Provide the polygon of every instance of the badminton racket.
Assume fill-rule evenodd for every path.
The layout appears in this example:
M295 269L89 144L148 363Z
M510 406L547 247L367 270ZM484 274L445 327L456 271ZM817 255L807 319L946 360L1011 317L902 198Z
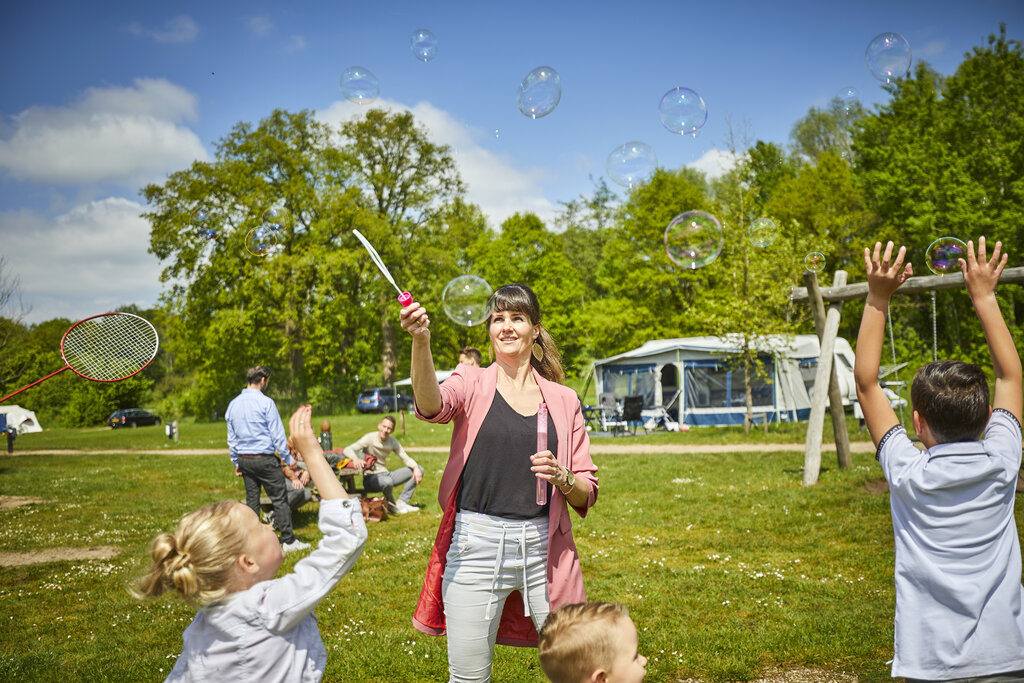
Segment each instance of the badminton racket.
M352 231L362 244L381 273L395 288L400 293L396 300L404 307L412 303L413 299L412 295L408 292L401 289L396 283L386 266L385 266L378 253L365 237L357 230Z
M548 413L546 403L541 402L537 415L537 453L548 449L547 441L548 431ZM536 504L542 506L547 503L547 481L538 478L536 482Z
M113 312L85 318L71 326L65 333L61 342L61 355L65 362L63 367L0 399L0 403L68 369L89 380L103 382L114 382L126 379L138 373L151 363L158 350L159 342L156 330L147 320L133 314Z

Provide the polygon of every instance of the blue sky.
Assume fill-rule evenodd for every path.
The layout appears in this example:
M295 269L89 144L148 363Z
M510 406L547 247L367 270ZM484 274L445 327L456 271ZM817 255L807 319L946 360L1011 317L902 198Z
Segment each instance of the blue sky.
M146 252L148 237L140 188L213 153L214 145L238 121L256 122L275 108L316 110L321 119L335 125L359 114L360 107L344 100L337 84L344 69L356 64L374 71L381 86L379 105L411 109L436 141L451 145L470 194L495 226L516 210L530 210L549 220L563 202L590 191L612 149L632 139L649 143L664 168L692 165L712 174L721 172L729 120L749 139L787 144L791 126L813 106L824 106L843 86L856 86L866 107L884 100L885 92L865 67L864 50L874 35L891 30L908 38L916 61L924 59L942 73L952 73L965 53L1007 22L1009 38L1022 39L1024 4L1020 0L847 2L546 2L319 2L87 3L38 1L5 6L0 43L0 237L7 269L19 278L29 321L85 317L129 302L152 306L160 292L158 261ZM696 137L672 136L659 122L656 105L666 91L679 85L698 91L708 105L708 122ZM517 85L530 70L543 64L559 71L563 98L554 113L537 121L524 117L514 104ZM420 27L438 36L438 57L427 64L413 58L408 39Z

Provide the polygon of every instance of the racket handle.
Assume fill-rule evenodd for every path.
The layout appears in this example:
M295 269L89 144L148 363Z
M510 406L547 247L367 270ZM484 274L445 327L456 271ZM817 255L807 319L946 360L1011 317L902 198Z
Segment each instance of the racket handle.
M412 295L408 292L402 292L397 298L398 302L404 307L409 306L414 300Z
M548 413L546 404L542 402L539 407L537 415L538 420L537 427L537 452L547 450L548 420ZM547 503L547 481L538 478L536 482L536 501L537 505L542 506Z

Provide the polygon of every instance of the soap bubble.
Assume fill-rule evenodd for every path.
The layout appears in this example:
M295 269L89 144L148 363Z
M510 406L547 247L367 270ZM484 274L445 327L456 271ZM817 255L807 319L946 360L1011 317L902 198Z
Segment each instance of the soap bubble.
M207 223L210 218L210 214L208 210L202 207L199 207L194 210L191 215L192 221L193 224L198 226Z
M784 296L789 300L792 301L796 299L798 292L798 287L795 285L787 285L789 286L784 286L783 291Z
M210 241L214 241L218 240L220 236L220 229L212 224L210 211L200 206L191 213L191 223L195 234L204 239Z
M446 286L442 295L442 302L444 310L451 320L460 325L467 326L473 326L484 322L488 317L487 305L492 292L490 285L482 278L470 275L465 275L454 278Z
M519 88L517 96L517 103L520 110L524 115L534 119L543 117L551 113L559 103L561 96L561 86L559 74L551 67L540 66L531 71L523 80Z
M436 57L438 48L437 40L434 34L430 31L426 29L417 29L412 35L410 40L412 53L419 61L428 62L432 60Z
M277 244L277 239L276 232L263 227L258 227L249 231L246 237L245 247L250 254L258 256L266 256Z
M778 236L778 231L775 223L772 220L762 217L755 220L749 225L747 233L750 244L756 247L764 248L772 244Z
M344 71L340 80L340 87L343 94L348 100L356 104L367 105L375 101L379 94L379 84L373 73L361 66L352 66Z
M649 179L655 172L657 165L657 158L652 148L644 142L632 141L615 148L609 155L606 162L606 168L609 178L618 184L631 189Z
M912 59L911 49L906 39L898 33L888 32L877 35L868 45L865 55L867 67L873 76L878 80L889 83L897 78L905 76L909 71Z
M288 227L290 223L290 214L283 208L274 207L266 210L262 213L263 228L272 232L278 232Z
M930 271L937 275L942 275L961 272L958 259L962 258L966 261L967 255L967 245L959 239L954 237L942 237L932 242L929 246L926 253L926 264Z
M661 99L659 106L659 116L664 127L673 133L685 135L694 133L705 124L707 117L707 108L702 98L695 91L681 87L676 87L665 93Z
M860 101L860 94L858 88L851 86L847 86L840 89L836 96L840 101L844 113L848 114L856 108Z
M826 263L825 256L819 252L810 252L805 256L804 263L806 270L815 273L819 273L824 270Z
M723 229L717 218L703 211L689 211L678 215L668 224L664 237L666 253L673 262L682 267L695 270L712 262L718 257L723 247L724 239Z

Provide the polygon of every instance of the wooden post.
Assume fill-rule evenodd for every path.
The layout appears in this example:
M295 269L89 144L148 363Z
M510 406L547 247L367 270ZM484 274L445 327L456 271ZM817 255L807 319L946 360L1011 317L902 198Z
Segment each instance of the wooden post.
M835 342L838 332L840 313L839 307L831 306L825 315L820 334L820 350L815 380L815 391L813 396L805 445L805 458L803 480L803 485L807 486L816 484L820 473L821 446L826 400L831 392L821 389L829 386L834 379L834 369L833 365ZM807 272L805 279L810 289L817 290L816 274ZM845 419L842 415L841 398L840 396L839 410L842 427L845 434ZM841 276L844 284L846 275L845 271L837 271L836 278ZM849 456L848 436L846 441L847 459ZM837 451L840 444L837 439ZM824 310L823 301L820 309ZM837 422L834 416L833 423ZM817 301L822 301L818 296Z
M848 431L846 426L842 395L834 362L828 383L829 400L829 411L832 418L834 439L836 446L838 466L842 469L847 469L852 466L852 461ZM823 337L826 315L820 289L813 273L806 273L805 280L810 300L817 334L819 338L819 347ZM845 286L847 275L846 271L839 270L834 274L832 290ZM838 309L837 314L841 313L842 301L831 303L829 309Z

